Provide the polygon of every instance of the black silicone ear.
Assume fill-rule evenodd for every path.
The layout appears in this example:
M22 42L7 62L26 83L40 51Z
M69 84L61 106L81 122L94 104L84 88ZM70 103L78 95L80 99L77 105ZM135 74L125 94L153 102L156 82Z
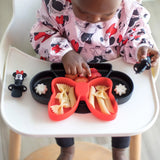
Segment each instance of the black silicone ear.
M8 86L8 88L11 92L14 86L14 84L12 84Z
M22 88L23 92L27 91L27 87L23 85L22 87L24 88Z
M23 73L23 78L24 78L28 75L26 73Z
M12 74L14 78L15 76L16 78L16 72L15 72Z

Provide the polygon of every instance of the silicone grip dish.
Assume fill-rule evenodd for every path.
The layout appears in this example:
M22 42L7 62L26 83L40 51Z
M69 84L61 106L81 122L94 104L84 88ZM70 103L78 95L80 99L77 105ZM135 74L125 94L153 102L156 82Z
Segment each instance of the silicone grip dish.
M108 78L102 77L94 79L88 82L89 83L83 82L76 82L68 78L60 77L53 79L53 80L51 84L52 94L50 100L48 104L48 113L51 120L58 121L63 120L67 118L73 114L76 110L78 106L80 101L85 101L91 113L96 117L102 120L106 121L110 121L116 118L117 113L118 109L117 103L112 93L112 81ZM74 88L76 98L76 102L74 106L69 108L64 108L64 114L57 114L52 111L51 106L58 104L58 103L55 97L58 92L58 90L56 84L66 84ZM95 103L95 108L93 107L89 101L89 94L91 86L98 86L96 85L101 85L109 87L110 88L106 91L110 99L114 112L115 113L106 114L101 112L99 107L98 104Z

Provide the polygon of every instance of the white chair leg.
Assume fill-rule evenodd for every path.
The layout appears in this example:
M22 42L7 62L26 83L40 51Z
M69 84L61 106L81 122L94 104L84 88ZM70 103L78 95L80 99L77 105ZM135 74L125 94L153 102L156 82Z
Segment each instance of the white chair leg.
M141 134L137 135L131 137L130 146L130 160L140 160L141 158Z
M9 149L9 160L20 160L20 156L21 146L21 135L18 134L11 130L10 129L10 134Z

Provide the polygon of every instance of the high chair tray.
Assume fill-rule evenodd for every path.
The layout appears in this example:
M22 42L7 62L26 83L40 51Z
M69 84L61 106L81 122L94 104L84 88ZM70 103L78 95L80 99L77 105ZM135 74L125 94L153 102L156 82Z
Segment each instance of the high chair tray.
M129 136L138 134L143 132L150 128L154 123L157 118L159 111L159 102L158 100L154 82L152 78L151 70L145 71L141 74L136 74L133 70L133 65L125 63L122 58L119 58L110 62L112 65L112 69L118 71L125 73L131 78L134 84L134 91L132 95L128 101L118 106L118 112L116 118L112 121L103 121L96 118L92 113L80 114L74 113L73 115L66 119L62 121L53 121L49 118L48 113L48 107L44 107L47 106L34 100L29 89L30 82L33 77L38 73L42 71L50 70L50 62L43 61L36 58L30 56L14 48L11 48L8 53L5 69L2 89L1 100L1 113L2 117L5 122L11 128L16 132L23 135L36 136L70 137L83 136ZM12 74L16 70L23 70L27 75L23 83L28 89L26 92L24 92L20 98L13 98L10 91L8 89L9 84L13 83L13 79Z

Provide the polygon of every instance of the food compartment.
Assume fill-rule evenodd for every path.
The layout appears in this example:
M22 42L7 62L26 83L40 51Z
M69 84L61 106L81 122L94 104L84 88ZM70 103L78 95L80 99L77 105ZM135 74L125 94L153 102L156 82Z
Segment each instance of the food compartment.
M48 104L50 97L52 93L51 92L51 81L55 78L55 74L51 71L44 71L42 72L41 72L35 75L32 79L30 83L30 90L33 98L37 101L43 104ZM40 89L40 93L38 93L36 92L36 88L38 85L42 85ZM43 88L47 90L44 93Z
M128 101L131 97L133 92L134 86L132 79L126 74L122 72L118 71L112 71L110 75L109 76L110 80L111 79L113 83L113 88L112 92L114 96L115 97L118 104L122 104ZM119 91L117 92L116 92L116 88L117 86Z
M89 82L89 94L86 102L89 109L96 117L102 120L109 121L115 119L115 118L117 114L118 108L117 103L112 93L112 81L108 78L102 77L93 80Z
M62 120L68 117L74 113L77 108L78 105L77 96L75 92L75 87L76 83L73 81L69 79L62 77L58 78L56 78L52 81L51 85L52 93L48 106L48 109L49 117L53 120L57 121Z

